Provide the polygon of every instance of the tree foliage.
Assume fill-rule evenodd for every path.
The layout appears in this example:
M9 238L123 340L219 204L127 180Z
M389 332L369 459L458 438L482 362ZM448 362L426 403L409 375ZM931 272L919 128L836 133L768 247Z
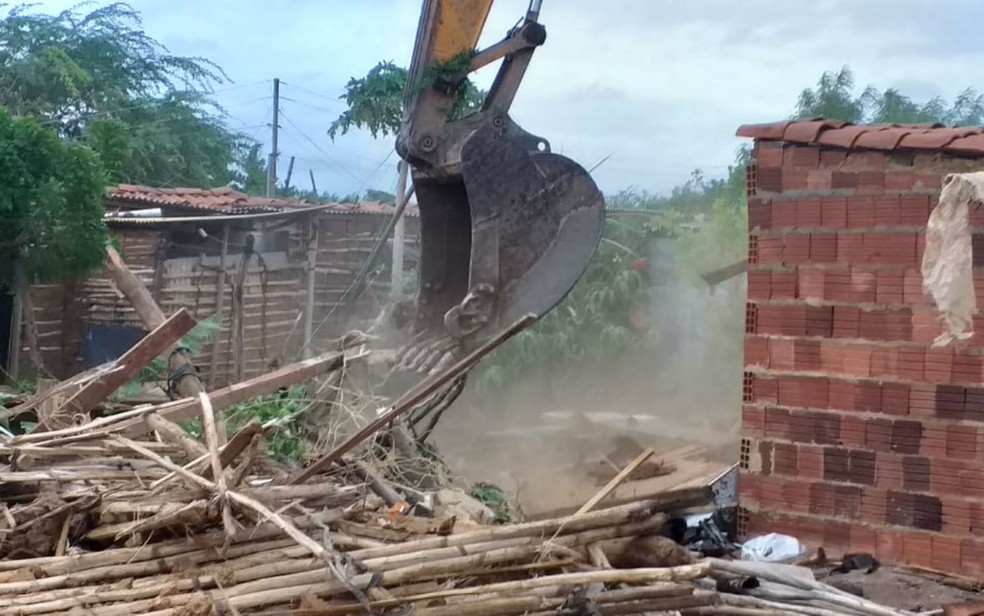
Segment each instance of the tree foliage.
M341 97L348 107L330 126L328 133L332 140L354 128L367 129L374 138L398 134L403 114L404 93L408 77L408 70L389 61L377 63L363 78L353 78L347 83L345 93ZM452 118L460 118L477 110L485 99L485 93L477 89L470 80L465 79L461 86L462 90L452 114Z
M802 91L796 105L795 117L800 118L820 117L856 123L889 123L906 124L939 123L957 126L974 126L984 124L984 95L971 88L967 88L958 95L950 107L940 96L920 103L896 89L891 88L881 91L869 84L860 94L855 94L855 81L853 73L847 65L838 70L825 72L818 81L816 86Z
M214 86L228 81L221 69L206 59L175 56L143 31L139 14L126 4L113 3L84 14L78 6L54 15L33 12L24 4L10 9L0 21L0 103L17 116L31 116L63 138L86 142L104 159L111 181L168 186L180 185L204 187L223 185L233 179L231 164L248 150L248 142L226 126L222 112L208 96Z
M4 227L4 238L0 245L0 276L5 284L9 284L13 273L10 264L17 262L21 264L28 281L44 281L82 276L101 265L104 259L103 249L109 237L102 221L102 201L105 195L105 173L97 156L84 145L63 141L53 130L44 128L31 118L16 118L0 107L0 177L5 178L0 184L0 214Z

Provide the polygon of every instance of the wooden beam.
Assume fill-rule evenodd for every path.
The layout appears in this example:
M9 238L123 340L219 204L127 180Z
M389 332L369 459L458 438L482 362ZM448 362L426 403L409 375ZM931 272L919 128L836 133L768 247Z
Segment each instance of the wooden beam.
M300 383L320 374L336 370L342 367L345 361L344 353L333 352L286 366L275 371L211 392L209 396L214 409L224 409L257 396L266 394ZM200 403L198 399L189 397L160 405L153 410L162 417L179 424L197 417L200 412ZM114 432L119 432L131 437L147 433L151 429L142 418L133 418L114 426Z
M219 339L222 325L226 284L226 263L228 255L228 246L230 231L230 223L226 222L222 229L221 252L217 274L216 293L215 300L216 312L219 316L219 330L212 344L208 380L208 389L214 389L218 370L219 348Z
M746 272L748 268L748 264L747 260L741 260L730 265L705 273L701 275L705 282L710 286L714 286Z
M262 434L262 425L257 419L253 419L248 423L240 428L228 441L227 444L220 449L219 454L220 465L224 468L229 467L241 453L245 450L252 440L255 435ZM213 471L210 465L206 462L201 474L205 478L211 480Z
M106 246L107 255L106 270L120 291L130 302L147 329L153 330L161 326L166 319L164 314L142 281L129 269L113 246Z
M579 509L578 509L574 515L576 517L582 516L593 509L627 479L630 475L647 461L655 452L650 446L638 456L611 480Z
M3 367L14 382L19 378L20 362L20 356L23 338L23 317L24 295L31 292L25 280L22 263L15 263L14 288L9 290L12 296L12 310L10 324L10 331L7 358L7 365Z
M139 372L156 358L170 348L196 325L196 321L186 309L182 308L138 342L128 351L114 362L116 368L91 381L67 400L64 406L69 412L82 413L89 411L103 401L116 390L136 376Z
M112 245L106 245L107 259L105 269L118 288L131 303L147 330L155 330L165 322L166 317L143 282L128 268ZM169 371L173 374L189 371L196 377L178 379L175 385L178 394L184 397L195 397L204 390L191 361L186 352L180 351L171 354L169 362ZM178 347L173 344L167 351L174 351Z
M181 447L190 458L194 459L208 454L207 448L177 424L162 417L155 413L150 413L144 417L146 422L163 440L171 442Z
M312 354L311 347L313 332L313 320L315 300L316 274L317 267L319 222L316 216L308 216L308 237L306 273L306 297L303 312L303 339L301 348L304 358L310 358Z

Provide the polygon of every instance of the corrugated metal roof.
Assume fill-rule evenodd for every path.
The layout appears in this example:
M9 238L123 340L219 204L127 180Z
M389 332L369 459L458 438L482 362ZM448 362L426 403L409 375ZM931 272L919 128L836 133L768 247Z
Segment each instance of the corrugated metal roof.
M108 188L108 198L114 201L142 205L163 206L180 209L228 215L285 212L316 208L330 213L390 215L394 206L379 202L368 202L332 204L328 207L314 201L250 196L228 187L209 189L187 188L157 188L135 185L122 184ZM412 203L406 207L406 216L419 216L418 208Z
M741 125L737 131L737 136L762 140L773 140L846 149L861 149L887 151L901 150L908 151L937 151L963 155L984 156L984 128L972 127L947 127L941 124L908 125L890 124L857 125L839 121L815 119L807 120Z

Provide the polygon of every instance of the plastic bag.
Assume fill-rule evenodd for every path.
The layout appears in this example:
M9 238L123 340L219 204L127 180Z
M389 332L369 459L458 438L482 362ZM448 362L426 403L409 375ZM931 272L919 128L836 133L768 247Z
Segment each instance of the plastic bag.
M806 549L795 537L772 533L751 539L743 544L741 550L741 558L746 561L767 562L780 562L792 559L805 554Z
M984 172L950 174L945 177L938 204L933 210L927 223L925 252L921 266L924 292L931 297L939 310L944 324L943 332L934 341L933 347L946 346L957 340L967 340L973 336L973 316L977 310L973 276L972 241L968 218L969 206L984 201Z

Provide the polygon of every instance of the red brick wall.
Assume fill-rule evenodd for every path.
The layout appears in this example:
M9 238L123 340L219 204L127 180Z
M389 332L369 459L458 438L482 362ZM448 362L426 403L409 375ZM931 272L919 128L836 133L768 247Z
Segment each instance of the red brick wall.
M939 315L922 292L920 268L926 220L937 199L941 177L948 172L984 169L984 161L937 156L824 149L765 141L756 143L756 165L748 170L750 232L741 471L741 524L746 535L781 531L836 555L842 551L868 551L887 561L901 562L976 577L984 577L984 321L975 324L978 335L962 348L931 349L931 342L940 332ZM984 306L984 268L974 271L979 305ZM973 214L972 225L984 229L984 213Z

